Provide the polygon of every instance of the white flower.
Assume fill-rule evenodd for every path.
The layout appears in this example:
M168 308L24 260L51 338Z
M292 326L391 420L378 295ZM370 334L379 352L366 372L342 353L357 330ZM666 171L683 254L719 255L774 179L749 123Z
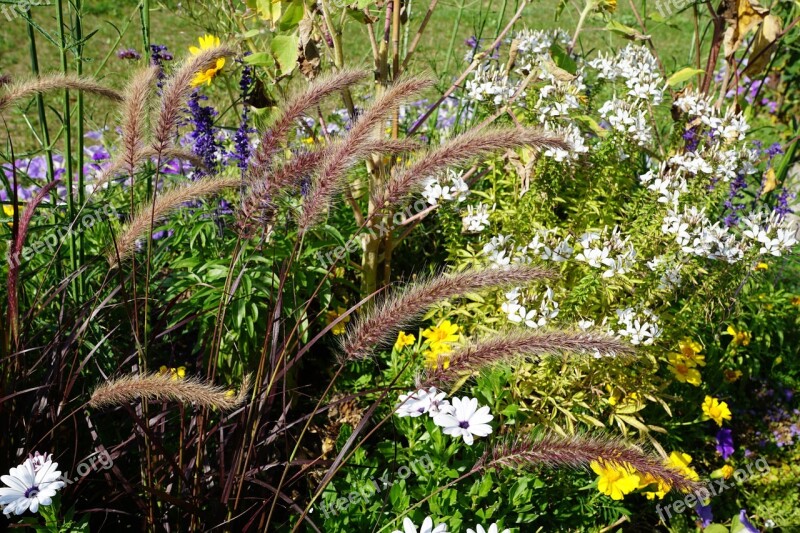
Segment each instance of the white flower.
M505 529L500 532L496 523L494 523L486 529L481 525L476 525L476 529L467 528L467 533L510 533L510 529Z
M399 398L399 403L394 410L398 417L418 417L423 414L427 414L433 416L441 412L452 412L452 407L448 401L444 399L447 393L438 391L435 387L430 387L428 390L422 389L407 395L401 395Z
M28 458L22 465L10 469L9 475L3 475L0 479L7 487L0 488L0 505L6 515L14 514L20 515L27 510L36 513L40 506L49 506L58 490L64 487L64 482L59 480L62 473L57 470L58 463L53 463L49 456L45 454Z
M580 330L586 331L593 327L595 325L595 321L590 319L586 319L588 320L580 320L577 324Z
M480 203L477 207L469 206L467 208L467 214L462 218L462 222L465 232L476 233L481 232L489 226L489 208L486 204Z
M403 531L396 530L392 533L447 533L447 529L446 524L439 524L434 527L432 517L426 517L419 530L407 516L403 521Z
M454 398L452 404L454 409L454 413L440 413L434 417L434 423L443 428L443 433L456 437L462 437L467 445L472 445L474 441L474 436L483 437L488 435L493 431L488 423L493 419L488 406L478 407L478 400L474 398L462 397L461 399Z

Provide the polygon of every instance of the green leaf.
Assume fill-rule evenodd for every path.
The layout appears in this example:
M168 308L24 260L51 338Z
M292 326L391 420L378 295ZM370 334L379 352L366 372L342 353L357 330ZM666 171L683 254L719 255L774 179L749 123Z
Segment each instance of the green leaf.
M640 33L638 30L614 20L610 20L607 24L604 29L623 36L632 40L645 40L649 37Z
M682 83L687 81L697 75L704 73L704 70L690 67L686 67L677 71L668 78L667 82L672 88Z
M244 58L244 62L249 65L259 66L270 67L274 66L275 60L269 53L263 52L259 52L248 55Z
M577 73L577 64L562 47L554 43L550 48L554 63L560 68L574 75Z
M282 75L288 75L293 71L297 63L298 53L298 36L294 34L292 35L281 35L275 36L270 44L270 48L274 57L278 64Z
M305 13L305 8L303 0L294 0L289 3L280 19L279 24L280 30L285 31L291 30L297 27L299 23L302 19Z
M721 524L712 523L702 531L705 533L730 533L727 527Z

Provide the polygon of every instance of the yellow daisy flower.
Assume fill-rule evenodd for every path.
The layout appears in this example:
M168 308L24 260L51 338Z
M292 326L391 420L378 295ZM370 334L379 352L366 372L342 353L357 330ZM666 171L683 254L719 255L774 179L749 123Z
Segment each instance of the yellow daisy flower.
M394 345L395 351L400 351L407 346L411 346L415 344L416 340L415 336L401 331L398 335L397 339Z
M203 71L197 73L191 83L191 87L196 87L206 83L209 85L219 72L225 66L225 58L221 57L216 60L216 64L212 67ZM192 55L198 55L203 51L220 46L220 39L215 36L207 34L199 38L199 47L191 46L189 49Z
M724 420L731 420L732 417L731 412L726 402L721 402L717 399L707 395L702 405L702 410L705 416L713 420L721 427Z
M438 325L423 331L422 335L427 341L431 349L435 349L435 346L458 341L459 337L458 333L459 329L458 325L453 324L448 320L444 320Z
M615 500L622 500L625 494L632 492L639 486L640 478L629 464L625 463L621 464L611 461L607 462L601 459L590 462L590 467L598 476L598 489L602 494L606 494Z
M700 366L705 366L706 362L705 359L705 355L701 354L702 346L697 342L687 338L679 342L679 348L682 354L686 359L695 363Z
M723 371L724 380L728 383L732 383L738 380L742 376L742 372L739 370L735 370L727 369Z
M688 383L695 386L699 386L701 384L702 380L700 372L695 367L695 363L682 355L676 353L672 353L668 355L669 369L674 375L676 380L682 383Z
M449 368L450 360L450 356L448 355L451 351L450 347L445 344L438 344L430 347L432 348L424 351L423 355L425 359L425 365L427 368L434 369L440 368L445 369Z
M751 333L744 331L737 331L734 326L730 325L727 329L726 334L733 336L732 345L737 346L748 346L750 342L751 338Z
M667 466L679 471L682 475L688 479L695 481L699 481L699 474L692 468L688 465L692 462L692 457L687 453L673 451L666 462Z

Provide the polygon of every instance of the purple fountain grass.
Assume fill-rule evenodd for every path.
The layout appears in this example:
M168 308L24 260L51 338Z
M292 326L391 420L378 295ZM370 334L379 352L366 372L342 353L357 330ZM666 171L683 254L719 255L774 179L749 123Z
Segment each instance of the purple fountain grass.
M128 160L127 153L112 160L97 176L92 182L93 190L98 190L109 180L122 173L131 175L128 165L131 160L133 163L133 174L142 168L141 167L144 162L154 160L158 155L156 149L151 146L145 146L132 157ZM176 159L191 162L194 167L202 168L204 164L203 160L196 154L183 148L174 147L166 149L161 153L162 163L168 161Z
M440 275L414 283L388 296L354 321L341 344L342 356L344 360L362 359L370 355L376 347L384 346L393 339L397 332L429 307L443 300L455 297L477 290L521 285L536 281L554 277L554 273L540 268L526 265L519 265L501 269L473 270L449 275Z
M221 178L207 177L172 189L161 193L154 201L139 207L136 214L132 218L120 231L115 241L115 246L105 256L112 267L127 256L134 250L136 240L143 236L155 223L163 219L186 202L198 199L221 192L226 189L238 187L242 184L240 178L236 177Z
M491 154L500 151L528 146L538 149L553 147L565 150L570 150L570 144L560 138L535 129L519 128L509 128L490 130L471 130L418 157L417 161L391 176L384 188L376 189L373 198L374 205L387 206L396 204L422 184L426 179L451 166L463 163L478 156Z
M258 149L253 156L253 172L264 172L269 168L272 158L280 143L286 138L298 119L311 108L315 107L330 95L344 90L365 78L367 74L365 71L345 69L319 78L304 90L292 98L285 104L282 114L272 126L263 133Z
M136 166L139 161L138 157L145 146L146 119L149 114L149 98L154 84L158 76L159 70L158 66L151 66L138 72L126 88L122 116L122 147L120 158L122 162L120 167L125 169L128 174L132 176L136 170Z
M246 374L238 393L201 381L196 378L176 378L168 373L163 374L127 375L107 382L99 386L92 394L89 405L96 408L125 404L138 399L149 401L174 401L194 404L199 407L211 408L226 411L237 407L246 401L251 379Z
M589 332L526 330L520 330L501 333L490 338L477 341L447 354L447 365L439 365L434 369L429 370L423 375L418 388L425 388L436 383L447 383L458 379L466 373L482 370L492 365L513 360L518 357L532 357L539 358L550 355L583 353L588 354L630 355L634 353L633 345L604 334Z
M217 47L210 48L188 58L182 63L164 85L161 101L157 116L154 122L153 146L159 154L172 145L176 125L184 104L192 89L191 83L198 71L205 70L216 64L218 58L234 55L234 51L225 45Z
M4 94L0 95L0 113L16 101L41 93L63 89L86 92L107 98L116 102L123 102L123 96L115 90L99 83L93 78L68 74L49 74L36 78L7 85Z
M37 207L53 188L61 183L57 180L53 180L43 186L27 204L25 209L19 219L16 231L10 243L8 252L9 268L7 279L8 299L8 315L9 327L12 339L17 343L19 330L18 325L19 315L17 287L20 267L19 256L23 249L29 226Z
M382 124L389 114L403 103L432 85L429 79L411 77L399 81L390 87L361 115L338 145L322 163L322 167L308 194L297 223L301 231L305 231L315 223L328 207L341 187L345 171L362 156L362 144L369 140L375 134L375 130Z
M581 435L566 437L550 433L537 436L528 435L501 442L485 454L476 465L474 469L501 468L523 469L538 466L556 467L565 466L577 468L588 466L592 461L614 462L620 464L626 463L640 473L652 476L677 489L688 492L696 491L702 487L699 482L688 479L678 470L667 466L664 460L656 455L624 442L620 439L603 436Z

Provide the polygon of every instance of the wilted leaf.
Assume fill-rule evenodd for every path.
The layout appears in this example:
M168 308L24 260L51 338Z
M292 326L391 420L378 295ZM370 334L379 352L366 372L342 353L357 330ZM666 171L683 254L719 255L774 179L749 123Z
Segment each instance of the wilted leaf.
M771 167L765 172L763 180L764 184L761 196L762 197L766 195L770 192L776 189L777 183L776 174L774 168Z
M771 56L777 40L782 30L782 22L780 18L771 14L765 17L760 28L756 35L752 51L749 57L748 65L743 73L752 77L761 73L766 67Z
M306 17L299 23L299 55L298 60L299 68L304 77L309 80L313 80L319 74L320 68L320 57L316 41L313 38L313 26L310 18Z
M769 10L760 5L756 0L736 0L735 6L730 7L725 15L728 25L724 36L725 57L731 57L741 45L746 35L759 24L763 21Z

